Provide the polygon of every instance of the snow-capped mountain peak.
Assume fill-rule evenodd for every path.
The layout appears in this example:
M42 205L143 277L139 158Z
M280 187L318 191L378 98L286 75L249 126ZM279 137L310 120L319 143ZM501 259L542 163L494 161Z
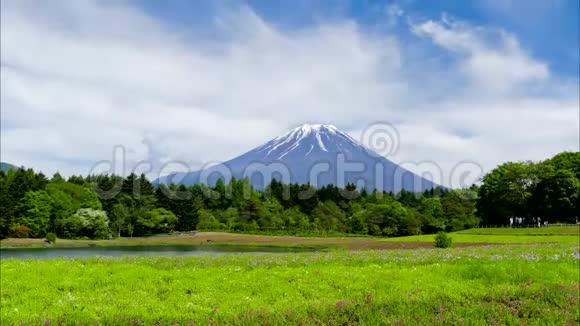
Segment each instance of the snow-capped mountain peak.
M299 155L308 156L318 152L339 153L354 148L361 150L365 149L360 144L347 134L342 132L332 125L316 124L303 124L259 147L257 151L261 153L265 153L264 159L268 161L276 160L280 160L292 153Z
M348 183L357 184L362 181L361 186L368 190L379 189L387 191L398 191L402 189L417 191L433 188L435 184L400 167L394 163L368 149L350 136L332 125L318 124L303 124L264 144L224 163L219 166L188 173L178 173L160 178L159 183L177 182L186 184L203 183L213 185L220 176L226 181L232 176L237 178L250 177L253 185L262 190L272 178L272 169L278 170L283 182L317 185L334 184L343 186ZM227 173L221 176L226 169Z
M295 130L299 129L303 132L307 133L314 132L326 131L334 133L338 130L334 125L314 124L302 124L301 126L294 129Z
M295 137L301 139L309 135L314 134L327 133L334 134L339 130L335 126L331 125L315 124L304 124L300 126L293 129L289 131L285 134L276 138L277 139L287 139Z

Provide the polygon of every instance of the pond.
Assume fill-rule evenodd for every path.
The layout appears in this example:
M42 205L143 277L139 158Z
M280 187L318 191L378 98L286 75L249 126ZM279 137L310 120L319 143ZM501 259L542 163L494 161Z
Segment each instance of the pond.
M207 246L199 245L166 245L162 246L118 246L96 247L60 248L10 248L0 249L0 259L15 258L19 259L36 258L53 258L62 257L75 258L101 256L201 256L216 255L249 254L260 255L264 254L281 253L309 252L317 250L312 248L295 248L266 246L230 245L211 245Z

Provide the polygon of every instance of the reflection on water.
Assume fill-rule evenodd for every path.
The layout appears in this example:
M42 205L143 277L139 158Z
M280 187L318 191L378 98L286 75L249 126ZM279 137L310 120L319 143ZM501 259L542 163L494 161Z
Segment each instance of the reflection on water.
M259 254L305 252L315 250L308 248L294 248L240 245L241 246L231 245L208 245L210 246L199 245L187 246L189 245L171 246L121 246L99 247L65 248L20 248L0 249L0 259L15 258L45 258L68 257L75 258L82 257L105 256L199 256L215 255L236 254Z

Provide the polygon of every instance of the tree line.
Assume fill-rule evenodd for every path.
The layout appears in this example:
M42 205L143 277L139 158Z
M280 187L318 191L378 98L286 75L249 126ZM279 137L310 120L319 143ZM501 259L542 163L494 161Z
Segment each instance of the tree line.
M255 190L248 179L219 180L213 188L202 184L188 186L171 184L154 187L144 175L131 174L125 177L113 175L71 176L66 180L57 173L51 179L30 169L0 171L0 237L43 237L51 231L61 238L80 238L101 239L113 237L129 237L172 232L200 230L299 235L324 235L355 234L381 236L400 236L435 233L439 231L450 232L474 227L481 223L487 225L507 225L510 217L523 216L529 221L539 218L552 222L574 222L577 218L580 183L580 153L562 153L546 161L537 163L526 162L502 164L484 177L481 186L458 190L436 188L420 193L413 193L404 190L396 194L379 191L368 192L351 185L341 188L332 185L316 188L309 185L287 184L274 180L263 190Z
M478 193L478 199L476 204L477 212L485 225L510 225L509 218L518 218L523 219L525 225L536 225L541 222L556 223L578 223L580 208L580 152L563 152L549 159L539 162L508 162L500 165L484 177Z

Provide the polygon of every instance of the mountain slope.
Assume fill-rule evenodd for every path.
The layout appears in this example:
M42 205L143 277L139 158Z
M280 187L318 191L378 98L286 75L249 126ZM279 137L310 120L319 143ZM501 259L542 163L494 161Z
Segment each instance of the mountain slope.
M6 171L10 170L15 170L20 169L16 166L5 162L0 162L0 171L8 172Z
M378 189L395 192L404 189L412 191L421 191L438 186L431 182L412 173L363 146L351 137L331 125L311 125L305 124L246 153L222 164L198 171L187 173L177 173L157 179L157 183L182 183L188 185L196 183L206 183L213 186L220 177L227 181L232 176L239 178L249 176L255 188L262 189L273 178L289 183L311 184L317 186L332 184L342 186L351 183L368 190Z

